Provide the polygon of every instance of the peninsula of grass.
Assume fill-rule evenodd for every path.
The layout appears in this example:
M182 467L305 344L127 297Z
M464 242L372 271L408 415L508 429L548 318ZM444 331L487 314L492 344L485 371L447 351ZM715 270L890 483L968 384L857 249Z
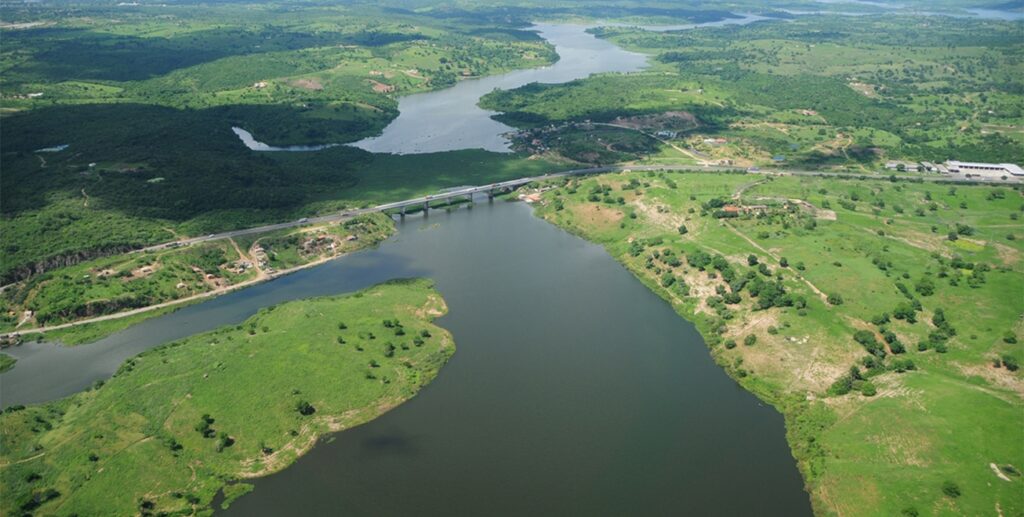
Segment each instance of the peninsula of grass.
M174 342L127 360L115 376L98 388L54 402L26 408L11 407L0 416L0 511L3 515L42 514L76 515L204 514L219 490L236 497L250 489L241 481L283 470L310 449L322 435L365 423L407 400L433 379L455 350L450 334L431 322L446 312L445 302L426 279L389 282L349 295L301 300L267 308L243 323Z
M786 417L788 442L797 461L817 515L1016 515L1024 511L1024 439L1024 378L1018 362L1024 355L1024 256L1022 216L1024 199L1019 189L985 186L957 186L875 180L668 172L625 172L594 177L553 181L536 210L545 219L599 244L701 331L714 359L742 386L773 405Z
M9 355L4 353L0 353L0 373L6 372L8 370L14 367L16 360L15 358Z

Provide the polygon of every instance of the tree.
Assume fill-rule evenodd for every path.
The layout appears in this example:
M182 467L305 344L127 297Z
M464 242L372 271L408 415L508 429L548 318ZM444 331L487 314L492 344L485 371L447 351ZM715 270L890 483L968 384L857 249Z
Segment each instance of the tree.
M919 280L915 286L915 290L922 296L930 296L934 294L935 288L934 282L928 277L924 277Z
M1017 344L1017 339L1016 334L1012 331L1006 331L1003 336L1003 341L1008 344Z
M681 225L678 227L678 231L680 235L684 235L688 233L688 230L685 225Z
M779 263L780 267L787 268L789 267L789 263L786 257L781 257Z
M830 305L837 306L843 304L843 298L837 293L832 293L827 296L827 301Z
M744 345L749 346L753 346L757 341L757 336L752 334L748 335L744 338Z
M758 259L755 255L751 254L747 257L747 262L749 266L754 266L758 264L759 263Z

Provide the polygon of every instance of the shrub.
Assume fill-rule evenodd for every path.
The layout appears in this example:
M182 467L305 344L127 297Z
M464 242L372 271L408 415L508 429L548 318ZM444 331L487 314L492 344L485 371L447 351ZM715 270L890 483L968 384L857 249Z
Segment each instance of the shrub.
M1002 340L1006 343L1009 344L1014 344L1018 341L1015 333L1011 331L1008 331L1004 333Z
M316 411L314 407L307 401L298 401L295 407L297 412L304 416L312 415Z
M827 301L830 305L837 306L843 304L843 299L840 295L836 293L832 293L827 296Z
M748 335L744 338L744 345L747 346L753 346L757 341L757 336L752 334Z
M959 487L956 483L946 480L942 485L942 490L943 494L951 498L956 498L961 495L961 491Z
M1019 368L1019 364L1016 357L1010 355L1004 354L1001 358L1002 363L1005 368L1010 371L1017 371Z
M729 339L724 342L725 349L734 349L737 345L736 341L732 339Z
M860 390L863 396L869 397L873 396L877 394L877 390L873 383L869 381L863 381L860 387Z

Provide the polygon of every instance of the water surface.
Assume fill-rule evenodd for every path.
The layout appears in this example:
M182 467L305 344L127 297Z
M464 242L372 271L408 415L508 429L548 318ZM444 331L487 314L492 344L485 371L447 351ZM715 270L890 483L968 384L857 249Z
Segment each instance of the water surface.
M509 140L503 135L515 129L490 118L496 113L478 107L477 103L482 96L496 89L513 89L532 82L551 83L563 83L601 72L630 72L639 70L646 65L646 56L626 51L607 41L601 40L586 32L586 26L565 24L537 24L532 28L554 46L560 58L554 65L481 78L460 81L453 86L442 90L405 96L399 99L399 116L386 127L381 135L361 140L353 145L372 152L402 154L425 153L478 148L496 152L509 152Z

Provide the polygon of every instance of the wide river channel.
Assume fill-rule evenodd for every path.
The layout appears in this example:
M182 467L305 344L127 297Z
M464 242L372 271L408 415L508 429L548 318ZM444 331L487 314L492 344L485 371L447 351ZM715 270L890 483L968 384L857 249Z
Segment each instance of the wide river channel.
M712 360L696 329L600 248L534 217L528 204L481 200L474 208L405 218L396 235L378 247L146 321L94 344L70 348L31 343L11 350L20 362L0 379L5 404L35 402L67 395L111 374L126 357L165 342L242 320L260 308L292 299L348 292L392 278L425 276L435 280L451 311L437 322L453 333L458 351L436 380L412 400L368 424L334 435L285 471L256 481L256 491L236 501L225 515L252 516L353 514L358 515L629 515L810 515L809 501L784 438L783 417L735 384Z
M329 437L287 470L255 481L256 490L236 501L224 515L253 516L306 515L811 515L809 500L785 440L783 417L735 384L712 360L698 332L600 248L534 217L526 204L482 201L473 208L409 217L398 223L398 233L379 247L153 318L92 344L69 348L32 342L9 350L19 360L14 369L0 375L0 402L3 406L36 403L67 396L109 377L126 358L166 342L241 321L263 307L294 299L349 292L397 277L433 278L451 311L437 322L453 333L458 351L436 380L414 398L373 422ZM544 36L559 34L560 63L540 70L559 71L583 59L589 69L552 77L533 70L527 80L568 80L569 75L641 67L643 60L584 34L580 26L543 27ZM475 126L461 129L484 140L468 142L435 133L447 125L423 118L404 122L411 97L401 100L402 115L393 124L436 128L428 141L411 140L408 147L386 130L381 139L396 138L387 152L418 152L430 148L490 147L500 132ZM449 90L474 107L480 91L459 92L464 82Z

